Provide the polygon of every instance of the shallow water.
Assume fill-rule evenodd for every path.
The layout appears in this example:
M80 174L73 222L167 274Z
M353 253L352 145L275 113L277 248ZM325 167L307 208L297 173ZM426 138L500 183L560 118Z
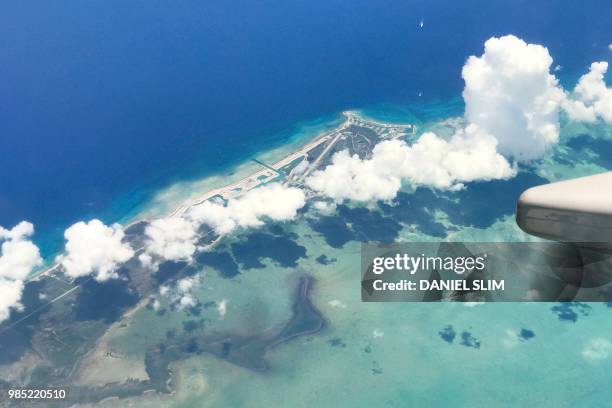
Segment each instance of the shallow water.
M548 303L468 304L362 303L360 296L360 245L354 240L377 236L378 230L362 226L341 207L334 216L350 230L349 239L328 241L338 233L338 227L315 231L312 224L322 217L312 209L293 222L240 233L227 239L223 251L244 250L231 243L248 243L251 234L279 234L305 251L288 262L289 253L234 256L240 273L229 280L210 266L202 268L205 274L197 293L200 302L227 300L227 313L222 318L214 307L203 310L197 318L170 308L161 318L150 310L141 310L113 342L116 348L138 357L146 346L165 339L162 334L152 339L142 334L154 324L161 334L172 328L176 335L227 333L246 335L277 329L288 321L295 274L308 273L316 279L310 298L326 320L325 328L317 334L297 338L265 353L268 370L259 373L205 353L175 362L175 396L149 396L132 399L135 406L314 406L468 406L473 407L548 406L581 406L604 405L609 400L607 367L612 349L610 310L607 304L559 304ZM570 126L563 129L563 143L542 160L510 181L480 184L445 199L426 190L404 193L411 200L401 204L397 211L416 212L404 220L395 240L417 241L438 240L430 223L435 221L445 230L443 239L458 241L517 241L534 240L516 227L512 206L492 206L482 219L482 209L460 203L480 202L479 195L498 194L498 200L509 201L531 182L542 182L542 174L588 174L604 170L596 156L612 143L598 137L596 142L582 136L586 128ZM589 126L592 134L609 135L610 126ZM185 332L185 321L204 321L195 332ZM427 204L438 209L430 213L417 211ZM349 207L377 214L376 208ZM576 148L586 151L576 156Z

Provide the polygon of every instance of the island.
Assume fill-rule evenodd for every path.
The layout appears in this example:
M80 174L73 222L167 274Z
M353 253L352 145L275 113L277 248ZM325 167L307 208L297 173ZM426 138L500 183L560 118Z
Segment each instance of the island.
M265 354L276 346L302 336L314 334L324 326L325 319L310 301L309 294L317 281L302 271L295 275L292 311L284 327L274 330L247 334L215 333L194 336L190 333L168 335L165 342L152 346L146 353L144 372L122 381L95 386L84 384L82 380L99 359L122 359L121 355L108 349L108 342L115 332L125 326L136 312L151 305L151 295L157 293L159 287L194 274L198 267L197 260L192 265L185 262L163 262L155 274L143 267L137 258L143 247L145 228L152 219L136 218L125 227L126 238L134 248L140 248L134 257L119 268L119 278L100 283L89 277L69 279L57 264L34 275L26 282L22 302L24 307L0 325L0 387L5 388L60 387L70 385L69 404L133 396L153 391L164 393L172 393L172 379L170 363L196 353L208 353L236 365L259 371L267 369ZM347 111L340 126L317 136L276 162L267 163L257 158L252 159L258 166L257 171L231 184L204 192L178 206L164 217L181 217L190 209L210 200L232 200L251 190L272 182L303 188L309 198L316 194L307 189L303 181L313 172L326 167L335 153L344 150L363 159L371 157L373 147L383 140L415 137L415 125L382 123L367 119L352 111ZM223 242L223 236L212 231L203 234L199 245L207 251Z

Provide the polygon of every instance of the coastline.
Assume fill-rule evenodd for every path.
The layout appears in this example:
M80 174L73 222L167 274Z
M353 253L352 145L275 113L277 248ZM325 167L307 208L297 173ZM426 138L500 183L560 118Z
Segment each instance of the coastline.
M298 138L285 145L267 152L263 152L258 156L270 158L275 161L269 164L254 158L247 162L241 163L231 174L241 174L240 169L246 173L237 180L233 182L192 194L192 196L178 201L175 205L166 211L155 214L144 210L125 222L124 227L126 229L139 223L167 217L179 217L186 213L189 209L215 197L220 197L225 200L236 198L248 191L273 181L288 182L292 168L287 172L287 167L291 167L292 163L305 157L308 152L331 140L330 147L338 140L344 130L355 124L391 134L391 137L397 137L405 134L405 130L410 130L411 134L415 134L417 127L413 124L389 123L378 120L364 114L360 111L349 111L341 112L344 120L336 127L320 132L313 136L302 138ZM26 281L36 280L57 270L59 266L53 258L51 262L31 275ZM204 184L211 178L227 180L225 175L213 175L194 182ZM315 166L311 166L303 175L307 175Z
M121 208L123 201L130 201L129 195L148 194L148 198L141 203L127 210L128 215L120 214L111 221L126 225L138 219L146 219L162 217L170 213L183 203L200 195L202 191L206 191L221 188L230 183L234 183L256 172L259 166L250 159L257 158L267 162L275 162L301 147L318 136L332 131L344 122L341 111L311 119L300 121L290 127L264 139L262 147L251 151L240 158L232 160L222 167L210 172L191 174L180 174L167 182L147 192L134 191L126 196L120 196L112 205Z
M217 196L227 200L239 197L246 192L263 185L280 179L284 176L289 176L291 172L284 169L289 166L295 161L304 157L312 150L324 143L331 140L333 145L334 139L338 139L343 131L352 125L356 124L374 128L387 129L394 133L399 129L410 129L413 135L416 131L416 126L411 124L397 124L381 122L370 118L366 118L356 111L345 111L341 113L345 119L339 126L327 132L320 133L315 136L295 150L281 158L269 164L254 158L250 160L259 165L259 169L241 178L237 181L199 194L195 198L184 200L173 209L160 217L179 217L186 213L189 209ZM158 217L137 217L124 226L126 228L141 222L150 220ZM308 174L310 169L306 169L304 177Z

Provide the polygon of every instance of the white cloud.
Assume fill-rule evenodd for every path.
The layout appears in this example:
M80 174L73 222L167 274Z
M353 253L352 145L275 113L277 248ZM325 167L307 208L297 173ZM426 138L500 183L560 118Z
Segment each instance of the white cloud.
M197 305L197 298L194 296L193 291L200 282L200 275L197 274L191 277L186 277L177 281L173 288L166 286L160 286L159 291L160 296L168 296L171 302L179 311Z
M170 217L153 220L145 229L145 235L147 236L145 252L139 256L140 261L147 266L157 265L160 260L170 260L175 261L182 260L191 261L192 257L196 250L197 234L197 227L193 222L182 217Z
M335 202L320 201L316 201L313 205L315 209L319 211L320 213L328 215L333 213L336 209L337 206Z
M191 208L186 215L179 217L170 217L155 220L149 224L145 230L146 237L145 250L139 257L144 266L157 267L160 260L182 260L191 261L193 254L197 251L198 230L202 224L206 224L221 234L228 233L239 227L254 227L262 225L264 216L279 221L293 219L305 203L305 196L303 191L297 188L287 187L277 183L273 183L249 191L239 197L228 200L227 204L216 202L208 201Z
M107 226L99 220L95 219L88 222L78 222L69 227L64 234L66 241L65 254L57 257L57 262L61 264L65 273L72 278L93 274L96 280L101 281L117 277L116 270L120 264L130 259L134 253L129 244L122 242L124 235L123 228L118 224Z
M184 278L178 281L176 286L178 291L181 293L186 293L190 291L196 284L198 281L198 275L195 276L190 278Z
M324 169L315 171L306 181L306 185L316 191L321 192L338 202L346 199L364 201L377 199L388 200L394 198L401 185L401 180L394 167L383 163L379 167L378 152L394 148L390 144L398 148L394 153L400 158L405 146L402 142L393 141L391 142L383 142L375 146L372 160L362 160L356 155L350 156L347 150L338 152L332 157L331 164Z
M176 286L176 290L179 298L177 306L179 310L195 306L197 302L196 298L193 296L192 292L193 290L199 282L200 275L198 273L192 277L187 277L182 279L177 282Z
M402 176L409 179L414 185L430 185L441 189L462 187L461 183L479 180L504 179L514 176L515 171L506 159L496 152L496 141L493 137L474 125L470 125L463 129L457 131L448 142L432 133L426 133L406 151L404 162L397 163L400 167ZM382 160L391 160L393 154L389 151L387 157L383 157Z
M40 256L39 249L28 239L34 232L33 224L23 221L10 230L0 227L0 241L2 241L0 256L0 322L8 318L12 309L20 310L22 306L20 302L24 285L23 281L32 271L36 267L42 264L42 260Z
M34 227L31 223L26 221L22 221L11 229L8 230L0 226L0 240L19 240L29 236L33 235L34 231Z
M10 230L6 230L0 227L0 240L4 240L1 247L2 250L0 260L0 279L17 280L24 280L35 267L42 264L42 260L40 256L38 247L26 238L32 235L34 231L32 223L26 222L22 222Z
M324 169L315 172L306 180L306 184L315 191L321 192L338 202L348 199L357 201L390 200L394 198L401 187L403 179L414 186L423 185L431 186L441 189L454 189L461 188L465 182L513 177L516 171L503 156L496 152L496 140L491 136L484 133L475 125L470 125L456 133L447 141L430 132L424 134L411 146L400 140L384 141L375 146L371 159L362 160L356 155L350 157L346 151L337 152L333 157L331 164Z
M588 122L594 122L599 118L609 123L612 123L612 88L607 88L604 78L608 68L608 62L595 62L591 64L589 72L580 78L572 94L567 96L563 106L568 115L571 119Z
M28 240L7 240L2 245L2 256L0 259L0 278L16 280L23 280L32 270L36 266L40 265L41 261L39 253L38 247Z
M238 227L251 227L263 225L262 217L267 217L273 220L282 221L294 218L298 210L305 205L305 193L300 189L281 185L277 183L273 183L249 191L242 196L228 201L227 205L207 201L191 209L188 216L198 223L204 223L210 226L220 233L228 233Z
M591 340L585 347L582 352L583 357L588 360L595 361L607 359L612 351L612 343L608 340L604 338L600 337L596 337Z
M0 322L3 321L9 317L11 309L14 309L19 311L24 308L20 302L23 289L23 281L19 280L12 280L0 279Z
M192 296L189 294L184 294L180 299L177 305L178 309L181 310L195 306L197 304L197 300Z
M491 135L497 140L500 153L518 160L531 160L543 154L548 146L557 142L559 132L558 111L564 95L555 76L550 73L550 68L553 61L547 49L541 45L529 44L514 36L510 35L499 38L492 38L486 41L484 53L481 57L473 56L469 57L461 72L466 84L462 95L465 101L465 117L468 122L476 125L485 133Z

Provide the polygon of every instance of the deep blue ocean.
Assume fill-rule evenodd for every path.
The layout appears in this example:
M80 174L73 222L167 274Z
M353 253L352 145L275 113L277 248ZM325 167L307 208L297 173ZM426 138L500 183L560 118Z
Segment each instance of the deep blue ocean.
M285 2L261 1L87 1L35 2L23 0L0 3L0 226L10 226L25 218L37 225L36 239L47 256L60 247L63 230L74 221L95 216L112 223L144 203L154 191L178 180L191 179L226 170L259 152L283 143L297 124L350 109L373 109L386 106L408 106L418 114L419 106L459 97L463 84L459 73L467 55L481 54L484 41L491 36L513 33L528 41L547 45L556 62L564 67L560 74L572 78L584 72L591 60L610 59L612 9L608 0L586 1L430 1L317 0Z

